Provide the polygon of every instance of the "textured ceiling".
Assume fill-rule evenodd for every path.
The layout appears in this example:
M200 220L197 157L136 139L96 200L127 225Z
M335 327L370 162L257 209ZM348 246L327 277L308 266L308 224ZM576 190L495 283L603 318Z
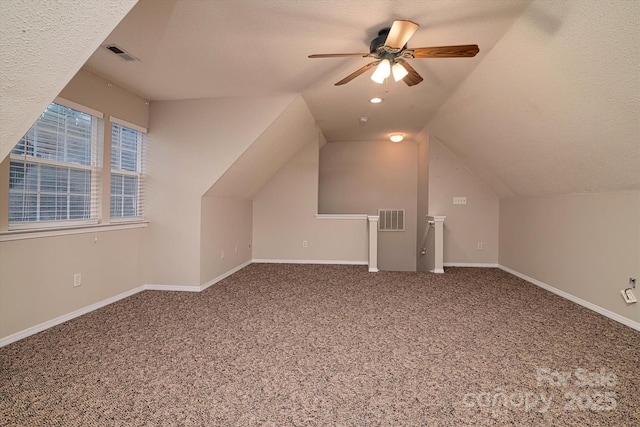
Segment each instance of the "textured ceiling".
M501 196L640 190L640 26L640 2L624 1L590 1L535 2L521 17L430 122L427 129Z
M91 8L79 7L77 0L61 0L45 2L35 2L31 0L5 0L0 2L0 158L4 158L18 141L29 129L41 113L71 79L102 41L135 4L136 0L104 0L92 2Z
M140 63L128 63L99 48L85 65L94 72L150 100L293 94L301 93L328 141L378 140L393 132L403 132L410 138L425 128L503 197L515 195L640 190L640 2L623 0L499 1L484 0L344 1L232 0L205 1L141 0L107 38L141 59ZM131 0L112 0L84 3L92 7L61 11L68 0L44 4L16 0L0 3L2 47L1 94L2 155L6 154L15 141L70 78L90 52L131 5ZM411 89L401 83L379 86L369 80L369 72L346 85L336 88L333 84L367 62L360 58L307 59L311 53L366 51L370 39L396 18L412 19L422 25L409 42L409 47L477 43L481 50L476 58L412 60L412 64L426 80ZM377 107L366 102L374 94L386 99ZM369 116L366 126L358 123L361 116Z
M142 0L104 42L117 44L142 61L138 63L128 63L104 49L97 50L86 65L90 70L150 100L267 95L286 93L302 93L327 140L334 141L383 139L391 132L401 132L411 138L420 131L446 98L477 65L526 7L530 1L413 0L409 1L329 0L317 1L263 0L171 1ZM371 71L344 86L337 87L333 84L371 60L362 58L308 59L310 53L367 52L370 40L397 18L411 19L421 25L409 43L409 47L416 47L474 43L480 45L480 53L476 58L424 59L412 60L412 65L426 80L410 89L403 82L380 86L369 79ZM386 100L380 105L373 106L367 102L374 94ZM361 127L359 119L362 115L369 117L367 124Z

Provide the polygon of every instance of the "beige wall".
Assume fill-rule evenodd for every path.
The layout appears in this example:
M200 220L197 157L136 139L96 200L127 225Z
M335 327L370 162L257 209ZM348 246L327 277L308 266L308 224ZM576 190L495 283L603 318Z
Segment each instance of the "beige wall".
M416 239L416 271L427 271L434 268L428 265L426 256L421 254L422 248L426 246L428 236L428 223L427 216L429 212L429 135L425 132L421 132L416 139L417 147L417 216Z
M34 238L0 242L0 337L4 337L135 288L145 283L142 259L145 242L146 228L92 232L84 234ZM60 95L66 99L105 113L105 143L110 144L110 126L107 116L112 115L143 126L147 126L148 108L142 99L115 86L108 87L106 81L89 72L81 71L69 83ZM7 186L9 157L1 163L0 222L6 231L8 192ZM109 193L108 175L104 175L103 186L103 222L107 221ZM73 276L76 272L82 274L82 286L73 288ZM108 150L105 150L105 165L109 165Z
M2 338L112 297L140 286L143 282L142 271L142 255L144 248L145 228L128 230L102 231L93 233L0 242L0 338ZM82 286L73 287L73 277L74 273L82 273Z
M498 264L498 254L499 199L495 193L467 168L431 134L429 148L429 197L428 207L431 215L442 215L447 217L444 223L444 262L462 264ZM453 196L463 196L467 198L467 205L453 205ZM477 250L478 242L482 242L483 250Z
M253 259L316 261L366 262L368 255L368 243L367 224L365 220L326 220L316 219L318 196L319 147L322 137L315 128L310 128L305 138L307 142L302 150L293 157L262 189L254 198L253 213ZM303 240L307 241L308 247L304 248L302 244Z
M629 277L640 278L640 192L629 192L535 197L524 197L504 199L500 201L500 264L539 281L634 321L640 323L640 304L626 305L619 291L627 286Z
M252 259L252 238L251 234L252 226L252 201L207 196L201 199L201 237L200 260L200 276L203 284L215 279ZM224 251L224 258L221 257Z
M282 112L296 98L292 95L268 97L203 99L178 101L152 102L150 108L150 121L148 138L149 150L147 158L146 197L149 224L146 267L150 284L193 286L205 283L210 279L201 276L201 200L203 195Z
M378 215L378 209L405 209L405 232L378 232L378 268L382 270L416 271L416 217L417 195L417 145L412 141L407 140L401 143L392 143L388 141L360 141L327 143L320 151L318 208L320 213L331 214L361 214Z

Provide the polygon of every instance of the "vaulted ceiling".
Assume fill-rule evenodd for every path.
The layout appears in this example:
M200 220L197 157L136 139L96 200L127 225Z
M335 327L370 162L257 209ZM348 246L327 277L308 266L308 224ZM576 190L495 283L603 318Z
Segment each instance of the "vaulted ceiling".
M425 131L437 138L500 196L630 190L640 190L640 30L640 2L621 0L533 0L400 0L396 1L342 0L222 0L212 1L140 0L102 44L116 43L141 61L128 63L100 46L84 67L151 101L301 93L328 141L377 140L399 131L410 139ZM411 59L411 64L425 79L414 87L392 82L380 86L369 79L371 71L340 87L333 84L368 62L367 58L308 59L310 53L367 52L370 40L395 19L409 19L421 25L409 42L409 47L478 44L481 52L474 58ZM375 106L367 101L375 95L385 99Z

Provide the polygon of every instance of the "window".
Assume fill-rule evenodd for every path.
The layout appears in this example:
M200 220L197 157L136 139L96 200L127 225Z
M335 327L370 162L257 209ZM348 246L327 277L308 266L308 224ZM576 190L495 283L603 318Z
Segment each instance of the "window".
M81 222L98 222L98 162L100 118L56 103L51 103L37 121L11 152L10 158L9 201L8 219L10 227L15 228L28 227L29 223L56 222L60 224L68 221Z
M111 170L111 176L110 217L115 218L137 218L142 217L143 211L142 170L142 164L144 136L142 132L135 130L118 123L112 123Z

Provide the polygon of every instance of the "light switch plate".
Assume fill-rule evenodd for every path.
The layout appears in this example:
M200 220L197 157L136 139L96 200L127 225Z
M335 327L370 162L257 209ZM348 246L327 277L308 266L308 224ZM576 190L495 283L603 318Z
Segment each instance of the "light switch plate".
M453 204L456 205L466 205L467 202L466 197L453 197Z

